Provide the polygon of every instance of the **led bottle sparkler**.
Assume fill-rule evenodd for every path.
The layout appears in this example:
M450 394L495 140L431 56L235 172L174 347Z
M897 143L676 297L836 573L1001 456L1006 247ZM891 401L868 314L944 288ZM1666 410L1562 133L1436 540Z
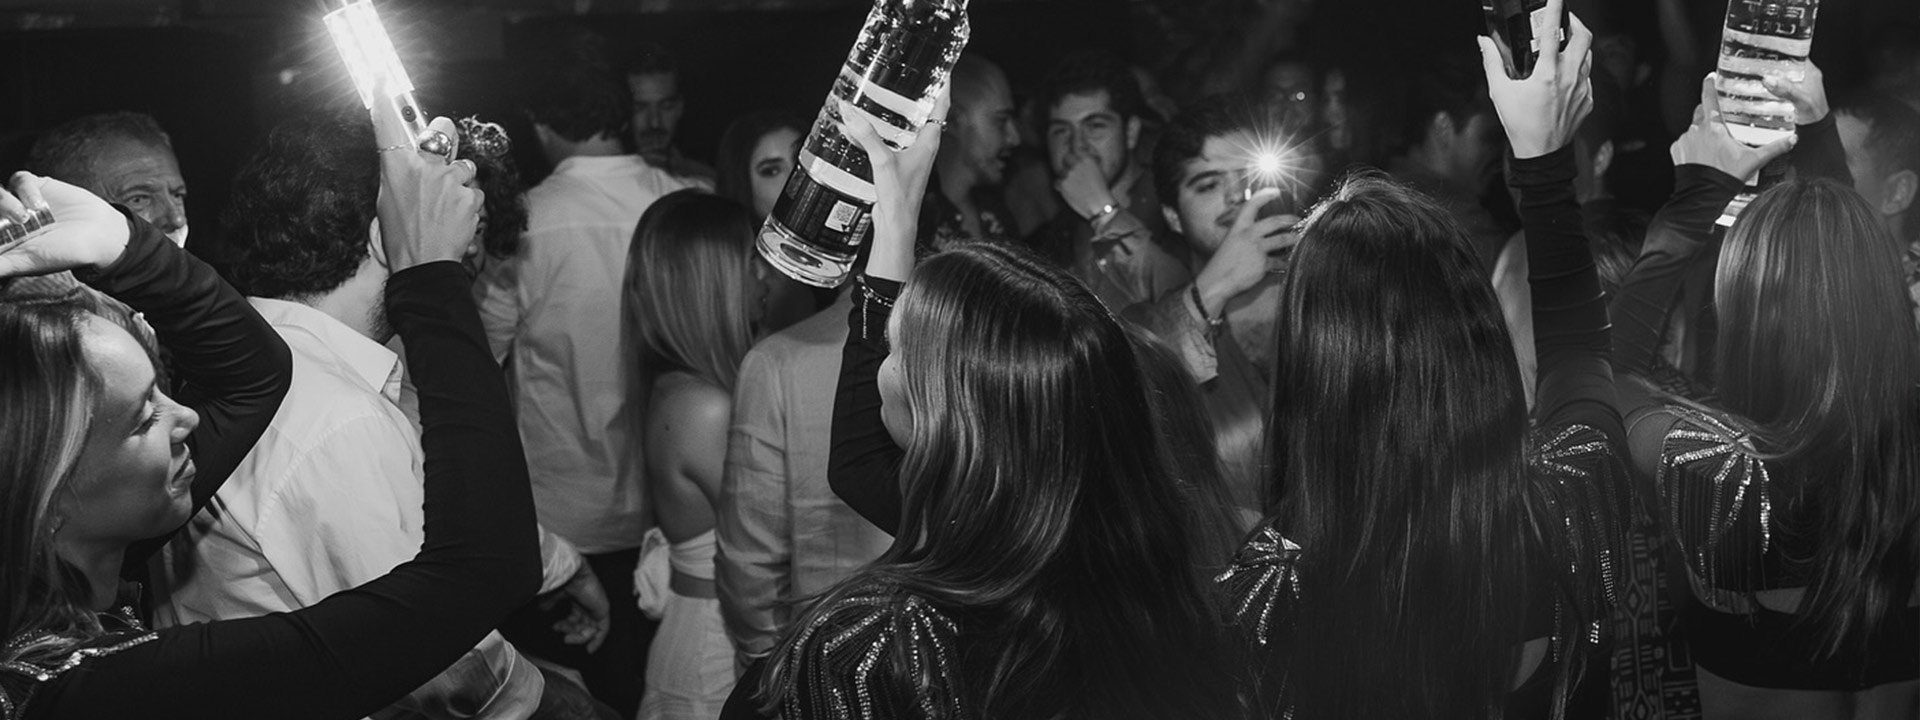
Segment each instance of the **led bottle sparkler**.
M347 0L341 8L324 15L325 24L360 95L365 107L371 110L393 112L403 121L417 147L451 159L452 144L445 134L428 129L426 116L412 96L413 88L391 40L369 0Z

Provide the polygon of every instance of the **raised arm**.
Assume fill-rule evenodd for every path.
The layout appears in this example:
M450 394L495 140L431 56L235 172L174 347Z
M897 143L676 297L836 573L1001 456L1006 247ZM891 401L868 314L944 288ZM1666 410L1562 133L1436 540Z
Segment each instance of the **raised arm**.
M1809 61L1798 74L1767 77L1762 81L1766 90L1794 107L1797 141L1791 162L1799 176L1806 179L1827 178L1851 187L1853 179L1846 162L1845 151L1840 139L1825 88L1823 71Z
M1755 176L1764 165L1796 144L1791 136L1761 148L1751 148L1733 139L1722 122L1711 74L1701 83L1701 105L1695 109L1693 126L1670 148L1676 171L1676 192L1651 223L1641 254L1608 309L1615 327L1612 341L1614 369L1623 374L1644 375L1651 369L1657 348L1689 264L1713 241L1717 217L1741 190L1745 178Z
M463 186L473 173L471 165L431 166L417 153L384 155L381 225L393 274L387 289L388 316L406 344L420 394L425 456L425 540L419 555L383 577L296 612L171 628L85 662L43 684L27 709L27 717L358 718L391 703L449 666L534 593L539 581L539 557L524 458L498 367L493 363L459 258L472 236L480 202L479 193ZM452 136L450 121L434 122Z
M187 440L198 470L192 491L195 507L203 506L266 430L291 382L290 352L275 331L213 270L169 241L158 229L138 218L113 208L87 191L61 182L20 173L13 184L26 204L52 207L60 224L87 228L89 232L46 236L10 251L0 266L0 276L73 268L77 278L142 314L172 358L172 367L186 388L178 397L197 412L201 421Z
M1592 108L1589 54L1593 35L1577 17L1570 16L1569 44L1563 50L1548 43L1528 79L1509 80L1494 41L1481 37L1483 64L1492 97L1514 152L1508 182L1517 191L1526 240L1538 374L1535 407L1541 425L1586 424L1619 441L1622 435L1608 359L1608 325L1604 300L1573 190L1575 169L1571 139ZM1557 16L1557 8L1548 7L1548 16Z
M904 451L893 441L882 420L877 374L887 355L886 330L890 312L914 264L913 250L919 208L937 151L949 102L943 91L930 120L910 146L897 152L886 146L868 122L848 104L841 103L842 131L861 145L871 160L878 197L873 214L873 237L865 270L858 278L835 399L828 473L829 482L836 495L871 523L892 535L902 519L898 473Z

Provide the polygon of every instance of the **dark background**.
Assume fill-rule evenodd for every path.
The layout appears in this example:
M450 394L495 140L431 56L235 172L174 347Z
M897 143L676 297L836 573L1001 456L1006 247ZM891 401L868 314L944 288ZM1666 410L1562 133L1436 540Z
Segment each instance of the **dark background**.
M189 189L194 252L218 258L218 215L226 205L230 178L269 128L291 115L357 103L318 21L328 4L317 0L0 0L0 168L19 168L35 132L83 114L121 109L147 111L172 135ZM405 59L423 105L434 114L483 116L517 128L505 86L515 48L544 24L575 21L608 36L616 49L641 39L661 43L679 56L686 109L677 144L696 158L709 158L728 121L748 110L786 106L810 113L817 109L867 10L860 0L553 0L386 0L378 5ZM1072 50L1097 46L1121 52L1162 73L1168 91L1179 97L1185 88L1173 77L1182 57L1218 49L1259 2L1301 0L972 0L970 53L984 54L1008 70L1017 94L1029 93L1052 61ZM1379 54L1410 65L1441 49L1467 49L1480 26L1476 0L1320 0L1299 45L1318 54ZM1861 51L1878 30L1896 20L1920 20L1920 0L1825 0L1820 11L1814 57L1832 79L1862 75L1866 60ZM1652 0L1572 0L1575 10L1594 25L1627 29L1657 51ZM1713 53L1725 2L1684 0L1704 53Z

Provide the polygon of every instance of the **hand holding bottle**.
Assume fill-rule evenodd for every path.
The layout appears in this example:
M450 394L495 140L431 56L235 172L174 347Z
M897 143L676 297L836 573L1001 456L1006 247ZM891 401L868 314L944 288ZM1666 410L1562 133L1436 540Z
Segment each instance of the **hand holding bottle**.
M130 240L128 219L93 193L57 180L20 172L13 176L8 188L0 191L0 216L21 236L16 240L0 243L0 277L42 275L64 270L105 267L119 258ZM34 222L35 209L40 209L40 222ZM49 211L54 222L45 224Z
M1810 125L1824 119L1831 111L1824 85L1823 71L1810 62L1805 62L1803 71L1787 76L1768 76L1763 79L1764 88L1777 97L1793 104L1796 125Z
M1538 59L1528 77L1517 80L1508 77L1496 41L1483 35L1477 38L1491 97L1516 159L1525 159L1547 155L1569 144L1581 123L1591 111L1593 101L1590 81L1592 33L1576 16L1565 14L1572 26L1565 49L1554 42L1542 42ZM1544 13L1546 25L1537 35L1544 38L1560 37L1563 0L1548 0Z
M1701 103L1696 107L1689 130L1673 143L1669 151L1675 167L1691 164L1703 165L1717 169L1733 177L1748 180L1754 178L1766 164L1791 149L1797 142L1797 135L1787 135L1758 148L1749 146L1735 139L1728 130L1722 118L1714 74L1708 74L1703 81L1701 88Z
M870 159L877 196L872 217L873 239L865 272L876 278L904 281L912 267L918 215L938 151L950 103L949 89L943 88L936 97L934 108L927 123L922 126L910 144L897 151L885 144L866 116L844 101L837 101L841 121L840 132L860 146Z

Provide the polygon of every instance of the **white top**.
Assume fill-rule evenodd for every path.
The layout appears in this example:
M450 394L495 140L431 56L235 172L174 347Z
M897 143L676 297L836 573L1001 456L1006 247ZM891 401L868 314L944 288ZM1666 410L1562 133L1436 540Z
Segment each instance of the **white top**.
M622 417L627 395L621 368L621 289L628 247L640 216L659 196L698 185L649 166L637 156L570 157L560 162L551 176L527 193L529 224L517 256L488 267L476 288L489 341L509 373L540 522L587 553L602 553L638 547L647 527L643 472L637 453L638 438L630 438Z
M253 298L251 304L280 334L291 350L293 375L289 391L265 433L209 504L166 550L157 620L161 626L256 616L305 608L332 594L377 578L416 555L423 543L423 453L417 434L397 404L401 366L398 355L317 309L290 302ZM448 670L400 704L427 710L447 702L456 707L487 707L478 717L519 718L532 713L544 685L537 670L495 632ZM543 538L544 587L551 588L571 577L580 560L563 542Z

